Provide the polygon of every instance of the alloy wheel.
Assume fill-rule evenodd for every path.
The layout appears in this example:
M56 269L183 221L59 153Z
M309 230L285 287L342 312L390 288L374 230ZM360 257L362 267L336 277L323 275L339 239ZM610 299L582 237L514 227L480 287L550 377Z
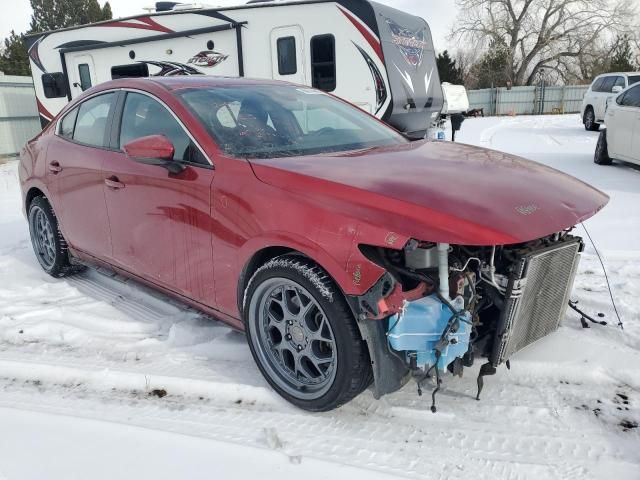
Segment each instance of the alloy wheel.
M272 278L260 284L252 298L251 307L252 328L257 335L252 336L257 340L257 350L272 380L293 396L306 399L314 399L323 395L332 385L336 375L337 359L337 350L333 331L325 313L319 304L308 290L296 282L283 278Z
M47 268L52 267L55 262L56 256L56 250L54 233L52 224L47 217L44 210L38 206L34 206L30 217L31 227L31 237L34 249L42 264Z

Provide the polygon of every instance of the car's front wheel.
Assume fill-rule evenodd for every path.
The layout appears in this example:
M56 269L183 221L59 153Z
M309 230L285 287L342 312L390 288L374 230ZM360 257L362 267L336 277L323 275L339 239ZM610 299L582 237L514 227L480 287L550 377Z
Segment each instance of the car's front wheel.
M61 277L79 271L83 267L71 265L69 261L69 255L66 242L59 229L57 219L52 207L46 198L41 196L33 199L29 206L28 213L28 221L32 246L37 259L43 269L52 276L57 277Z
M594 157L594 162L599 165L609 165L612 163L612 159L609 157L606 133L606 129L600 133L596 146Z
M253 357L266 380L282 397L299 407L311 411L325 411L333 409L347 402L363 391L371 381L371 369L366 345L361 338L356 322L344 298L331 279L320 267L304 257L292 256L282 256L270 261L257 270L250 281L245 294L244 319L248 341Z
M584 114L583 120L584 126L587 131L598 131L600 127L600 124L596 122L595 115L594 111L592 107L587 107Z

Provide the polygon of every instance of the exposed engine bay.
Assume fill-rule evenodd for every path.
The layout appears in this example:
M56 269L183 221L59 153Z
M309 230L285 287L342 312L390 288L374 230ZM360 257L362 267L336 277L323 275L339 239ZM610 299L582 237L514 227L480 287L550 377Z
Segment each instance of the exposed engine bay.
M423 381L430 377L436 380L431 410L435 411L435 396L440 386L442 375L446 372L461 376L465 367L469 367L481 358L485 359L478 378L478 399L483 385L482 377L493 374L500 364L509 365L510 356L557 329L566 309L583 244L581 239L564 231L537 240L521 244L482 247L453 245L410 240L401 250L361 245L361 250L368 258L386 269L386 273L368 293L357 298L360 323L382 322L386 346L379 341L378 348L387 348L388 355L371 360L380 375L399 374L399 363L417 380L420 394ZM398 387L383 382L375 387L378 395L387 393ZM397 367L384 371L392 356Z

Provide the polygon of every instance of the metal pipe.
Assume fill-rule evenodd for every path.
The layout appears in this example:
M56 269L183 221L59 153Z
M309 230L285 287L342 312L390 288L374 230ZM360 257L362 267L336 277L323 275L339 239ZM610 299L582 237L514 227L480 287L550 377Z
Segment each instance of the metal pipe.
M437 243L438 261L439 285L439 291L442 296L448 300L450 300L449 291L449 268L448 261L449 243Z

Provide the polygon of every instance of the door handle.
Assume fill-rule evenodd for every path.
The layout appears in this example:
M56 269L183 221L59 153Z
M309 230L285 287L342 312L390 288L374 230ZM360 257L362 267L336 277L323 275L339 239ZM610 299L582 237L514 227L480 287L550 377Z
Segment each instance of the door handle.
M108 188L115 189L113 190L121 189L125 187L125 184L119 181L119 180L116 176L107 177L104 181Z
M60 165L58 161L51 161L49 164L49 171L54 174L56 174L62 171L62 167Z

